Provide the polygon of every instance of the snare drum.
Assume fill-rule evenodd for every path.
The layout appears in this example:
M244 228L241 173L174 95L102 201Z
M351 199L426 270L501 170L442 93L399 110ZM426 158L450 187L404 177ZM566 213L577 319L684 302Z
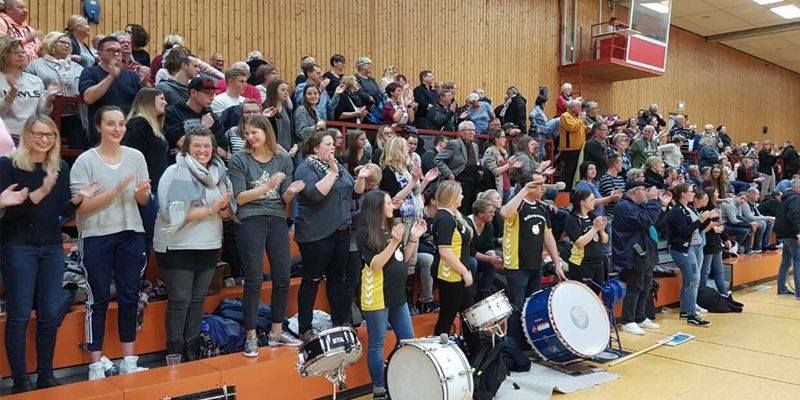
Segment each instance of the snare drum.
M297 368L302 376L313 376L322 375L334 372L338 369L347 367L359 359L362 353L362 347L355 330L343 327L337 327L320 332L306 342L299 348Z
M607 312L599 298L586 285L573 281L566 281L552 287L539 291L526 300L523 310L523 328L528 341L539 356L548 361L556 363L568 363L577 359L593 357L606 349L610 338L610 324Z
M403 341L400 346L390 354L386 371L386 378L387 390L392 400L465 400L472 399L473 389L472 370L466 357L459 347L451 341L443 344L440 338L422 338Z
M471 330L476 331L489 328L500 323L506 319L511 315L513 310L508 298L504 294L502 290L490 296L475 304L463 312L464 319Z

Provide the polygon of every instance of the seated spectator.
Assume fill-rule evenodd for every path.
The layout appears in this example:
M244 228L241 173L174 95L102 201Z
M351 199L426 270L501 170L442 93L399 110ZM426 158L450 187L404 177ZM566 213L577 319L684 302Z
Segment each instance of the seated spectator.
M425 152L421 158L421 162L423 173L428 173L426 172L435 167L433 160L438 153L445 147L448 140L446 136L442 135L436 135L433 142L433 147Z
M645 125L642 130L642 136L638 139L634 140L628 152L631 160L631 168L642 168L646 160L650 157L658 155L658 141L654 138L656 131L655 127L651 125Z
M661 116L658 112L659 108L657 104L651 104L648 109L643 111L638 117L637 121L639 128L643 130L646 125L665 127L667 126L667 123ZM654 120L657 122L654 124L650 124Z
M617 133L611 139L611 144L608 151L610 159L611 154L616 154L622 162L622 168L621 173L626 174L632 167L632 162L628 152L632 140L627 135Z
M395 82L400 85L403 90L402 95L407 105L414 103L413 92L407 79L405 75L399 74L395 77Z
M59 89L56 95L72 97L79 97L79 82L83 67L69 58L71 51L71 42L67 34L63 32L49 32L43 40L43 48L45 55L28 64L24 71L40 78L45 87L58 87ZM61 135L67 137L70 148L77 149L88 149L88 143L85 125L83 121L86 120L86 105L65 104L60 111Z
M148 67L135 61L132 56L132 40L130 34L123 31L120 31L113 34L119 42L121 47L121 61L124 68L132 70L139 75L142 86L152 86L149 79L150 75L150 71Z
M605 174L607 166L608 148L607 140L609 131L608 126L602 122L592 123L588 135L590 139L583 145L583 162L592 162L597 166L598 172L598 176Z
M449 180L458 180L461 184L461 188L464 198L461 207L465 214L475 199L477 194L477 182L479 154L478 145L474 141L474 124L469 121L464 121L459 124L458 129L460 138L449 141L444 150L435 157L434 162L442 176Z
M295 87L306 81L307 77L306 73L304 71L305 69L318 64L315 59L315 58L309 55L303 55L300 60L299 69L300 67L300 73L296 77L295 82Z
M210 106L214 98L215 82L210 78L200 76L191 80L188 85L189 93L189 99L184 103L178 103L167 107L164 125L165 136L169 143L172 155L182 146L182 141L185 134L193 127L202 125L211 130L217 139L217 155L224 159L229 158L224 149L228 148L228 143L225 138L221 123L213 115Z
M54 96L62 89L55 81L45 92L45 86L39 77L23 71L26 64L26 54L21 41L7 36L1 36L0 41L0 80L0 96L3 96L0 102L0 116L4 121L15 144L18 144L24 123L31 116L41 114L45 115L51 113ZM3 18L8 18L3 14Z
M622 195L622 191L613 191L607 196L603 197L600 193L600 186L597 174L597 168L595 164L591 162L583 162L579 168L580 179L581 179L575 187L575 191L588 191L594 195L594 204L595 206L593 212L595 216L606 216L605 205L610 203L614 203L620 200Z
M639 168L633 168L629 170L628 170L626 174L626 177L628 181L640 182L645 182L645 177L644 170Z
M720 210L722 211L722 217L725 222L725 232L730 237L735 237L738 244L738 253L752 254L753 238L760 224L757 222L748 222L743 219L740 207L746 203L746 193L743 193L738 196L719 203Z
M334 92L340 83L345 71L346 59L342 54L334 54L330 59L331 70L328 71L323 74L323 78L328 80L328 85L324 88L328 93L333 98Z
M416 133L410 132L406 134L407 145L410 164L409 164L411 168L421 168L421 157L416 151L419 145L420 139Z
M681 149L686 139L681 135L676 135L670 138L670 143L658 146L658 149L662 158L668 167L677 168L681 165L681 160L682 156Z
M763 251L776 249L776 247L770 243L775 221L775 216L770 216L762 215L757 206L757 203L760 197L760 191L756 188L750 188L745 193L745 202L739 205L742 220L749 223L758 222L759 226L756 229L753 245L753 251L757 253Z
M711 167L709 179L703 183L703 187L714 187L718 192L720 199L725 199L731 197L734 192L734 188L729 182L727 177L723 170L723 166L716 164Z
M698 166L693 164L688 167L687 170L688 175L687 182L694 185L699 187L703 187L703 180L700 175L700 171Z
M249 74L241 69L231 68L225 72L226 89L224 93L216 95L211 105L212 111L216 117L219 117L223 111L230 107L240 105L245 100L244 93L248 85L247 80Z
M384 103L383 110L383 123L389 125L400 125L413 124L416 104L405 104L405 98L402 94L403 88L395 82L390 82L386 87L386 93L389 99Z
M627 123L623 129L623 133L628 136L631 141L638 139L641 135L641 131L637 123L637 118L632 117L628 119Z
M98 47L100 63L91 67L84 69L80 78L79 89L84 102L88 104L88 121L94 121L94 115L101 107L109 105L119 107L123 113L127 114L139 89L143 87L142 82L147 79L124 67L122 63L122 49L119 40L111 35L101 40ZM89 125L89 145L94 146L99 139L94 123Z
M40 32L30 26L27 22L29 14L28 6L24 0L5 0L4 12L0 13L0 17L4 21L0 26L0 36L3 36L19 40L24 53L25 64L31 62L39 57L42 45L40 38Z
M430 129L434 130L451 131L451 132L456 130L457 122L457 117L455 113L455 104L453 100L453 93L448 90L444 90L439 93L437 102L428 110L427 117L430 122Z
M371 154L371 162L375 164L382 165L381 160L383 153L384 147L388 141L395 137L396 134L391 126L387 125L383 125L377 129L375 140L376 144Z
M238 120L237 125L231 127L225 131L225 137L229 144L229 148L225 150L230 156L242 150L245 144L244 133L244 123L247 118L254 115L258 115L262 113L261 105L255 100L246 98L240 107L238 114Z
M612 196L615 192L620 194L624 193L626 183L626 179L622 172L622 161L618 155L615 154L608 157L608 166L606 174L601 177L598 182L599 190L601 197L607 197ZM613 218L613 210L618 200L612 200L605 205L607 215Z
M540 162L537 157L539 145L538 141L527 135L521 138L517 143L517 150L515 154L515 163L520 162L519 166L514 168L511 173L511 178L516 184L514 193L519 192L527 183L531 182L535 174L550 175L555 171L550 165L551 161L547 160Z
M338 121L354 123L361 123L367 115L367 108L362 101L362 99L358 94L360 87L356 78L352 75L348 75L341 78L341 84L344 88L344 90L334 112L334 119Z
M521 94L519 88L515 86L512 86L507 89L505 101L503 105L499 106L494 110L494 114L504 123L514 123L522 132L527 132L526 122L527 118L527 101Z
M644 164L644 173L645 183L650 187L654 186L661 190L667 189L664 173L665 171L663 160L659 157L655 156L650 156Z
M68 34L71 42L71 60L86 68L93 66L96 62L95 56L86 41L90 36L91 32L91 28L86 18L81 15L71 15L68 20L64 31Z
M131 39L132 49L131 53L133 60L144 66L149 66L151 62L149 53L145 49L149 42L149 34L143 26L138 24L128 24L124 31L129 34Z
M245 62L237 62L231 65L231 69L237 69L242 71L245 73L245 88L241 95L246 98L250 98L263 103L266 100L261 98L259 91L253 86L247 83L246 82L249 78L250 74L250 66ZM217 83L216 95L218 95L227 91L227 79L220 79ZM203 70L204 74L207 71Z
M180 46L171 49L164 59L164 67L168 71L170 78L160 81L155 87L163 92L168 105L172 105L180 103L185 103L189 97L188 82L199 75L199 68L197 59L190 54L189 50Z
M466 110L461 113L459 117L462 120L467 120L471 121L475 124L477 133L486 134L488 130L489 121L493 120L495 117L490 105L484 102L481 102L479 96L475 93L470 93L466 99Z
M695 132L696 128L695 125L689 125L686 120L685 116L679 114L674 117L674 125L670 128L669 133L669 137L671 141L677 134L683 137L691 143L695 136Z
M698 165L700 168L707 167L720 163L727 156L720 154L717 148L717 142L715 138L711 136L704 136L700 142L700 148L698 151Z
M496 271L503 270L502 250L496 247L492 221L497 211L492 203L487 200L476 200L472 206L472 213L465 219L472 230L474 235L471 241L471 252L474 263L471 268L476 271L475 277L476 291L476 301L479 301L491 295Z
M255 76L258 69L261 65L271 64L263 59L263 54L259 51L255 50L248 53L247 62L250 72L253 72L248 79L248 84L256 86L260 83ZM264 98L262 95L262 99Z

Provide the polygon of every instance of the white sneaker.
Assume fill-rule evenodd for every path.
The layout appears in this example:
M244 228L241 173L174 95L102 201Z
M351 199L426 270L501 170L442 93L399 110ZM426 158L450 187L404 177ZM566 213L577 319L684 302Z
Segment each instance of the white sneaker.
M704 314L708 313L708 310L703 308L698 305L696 305L696 312L699 314Z
M647 329L659 329L660 325L657 324L652 321L648 318L646 318L643 322L639 323L639 327Z
M120 374L130 374L134 373L148 370L148 368L140 367L137 366L138 356L126 356L120 363Z
M636 323L635 322L631 322L623 325L623 330L629 333L637 335L644 335L645 331Z
M739 248L738 243L734 243L730 249L729 252L733 254L738 254L738 250Z
M95 380L102 379L106 377L104 364L101 360L90 364L89 367L88 380Z

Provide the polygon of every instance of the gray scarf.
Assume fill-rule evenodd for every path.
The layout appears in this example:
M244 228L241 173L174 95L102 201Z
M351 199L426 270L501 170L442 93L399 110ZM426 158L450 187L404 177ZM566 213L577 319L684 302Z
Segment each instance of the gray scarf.
M213 157L208 167L204 166L188 154L181 153L176 156L176 169L166 194L166 198L169 209L164 211L168 213L169 225L166 230L173 232L185 223L185 217L188 210L194 207L210 206L206 199L206 190L217 187L222 194L232 190L232 185L228 175L228 171L222 160L217 157ZM232 215L236 213L236 201L231 196L230 204Z

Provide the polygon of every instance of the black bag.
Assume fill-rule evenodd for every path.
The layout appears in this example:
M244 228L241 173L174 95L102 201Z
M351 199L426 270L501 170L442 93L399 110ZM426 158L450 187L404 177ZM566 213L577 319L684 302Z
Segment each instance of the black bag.
M652 320L656 320L656 311L655 302L658 296L658 292L660 288L660 285L657 280L653 279L651 289L645 307L645 311L646 317Z
M496 346L492 347L491 342L487 343L483 342L481 349L472 357L471 364L474 369L473 376L474 386L473 399L480 400L489 400L493 399L499 388L508 375L508 370L505 359L503 355L504 341L498 342Z
M513 372L528 372L530 369L532 364L530 359L526 355L521 348L514 337L510 336L505 336L504 338L498 339L497 346L502 346L502 352L508 371Z
M732 302L732 299L721 295L716 289L706 286L701 286L698 290L697 305L704 308L713 313L719 313L742 312L743 308Z

